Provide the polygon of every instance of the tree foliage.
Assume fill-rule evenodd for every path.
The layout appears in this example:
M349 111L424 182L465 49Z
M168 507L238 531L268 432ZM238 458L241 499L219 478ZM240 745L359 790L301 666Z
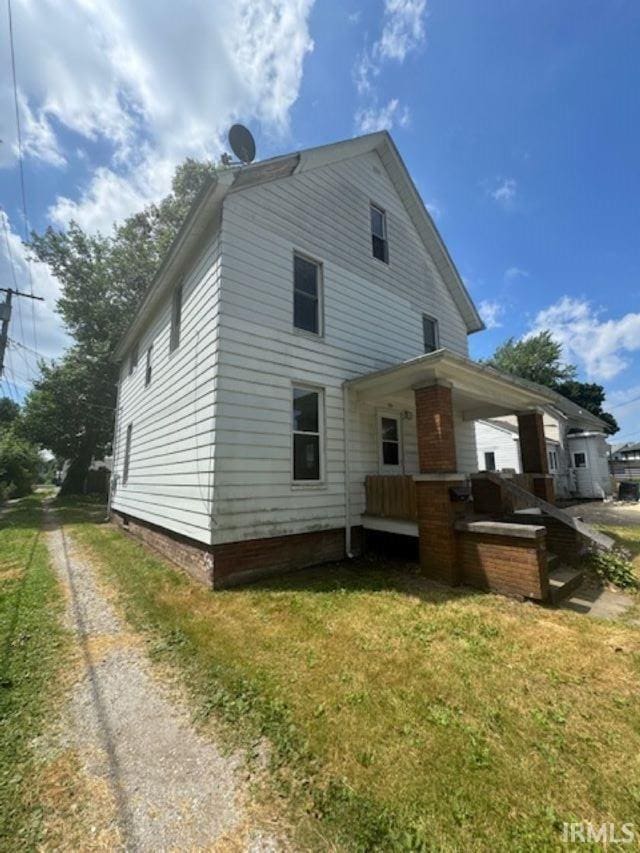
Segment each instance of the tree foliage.
M22 423L20 406L9 398L4 397L0 399L0 499L22 496L29 493L37 478L40 462L37 447L31 443L22 433Z
M552 388L556 387L559 383L575 379L576 370L575 366L562 364L562 346L554 340L549 331L542 331L537 335L521 340L510 338L495 351L488 364L500 370Z
M170 193L159 204L151 204L114 227L110 235L88 234L74 221L64 232L49 227L43 234L32 234L30 247L36 259L47 264L60 283L62 293L56 307L75 343L57 364L41 365L42 374L26 400L25 428L30 438L71 463L63 489L69 493L81 491L92 456L101 455L107 448L113 429L118 367L111 361L114 348L126 330L197 195L215 172L214 164L187 159L175 172Z
M492 367L551 388L586 410L599 417L608 424L608 434L614 434L619 428L614 416L602 409L605 398L605 390L600 384L580 382L576 379L577 367L563 362L561 345L553 339L550 331L546 330L534 336L521 340L510 338L496 350L494 354L487 362Z

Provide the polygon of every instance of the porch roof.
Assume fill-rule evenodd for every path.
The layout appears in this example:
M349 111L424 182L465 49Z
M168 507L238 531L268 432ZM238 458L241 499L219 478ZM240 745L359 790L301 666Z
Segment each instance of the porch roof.
M404 398L409 402L415 388L438 382L451 384L454 405L461 412L464 420L474 420L499 417L513 413L551 405L568 415L583 421L585 426L602 431L605 425L601 420L549 388L509 374L504 373L443 348L384 369L366 374L346 381L346 387L363 398L376 399L387 397Z

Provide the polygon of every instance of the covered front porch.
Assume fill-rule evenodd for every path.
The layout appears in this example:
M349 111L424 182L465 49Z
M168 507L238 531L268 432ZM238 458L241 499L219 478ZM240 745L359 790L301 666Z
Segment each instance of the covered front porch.
M475 420L517 414L524 470L515 486L535 500L554 503L553 480L549 474L541 406L550 401L551 391L502 373L445 350L441 350L346 382L346 403L352 412L365 405L381 414L379 473L366 473L363 483L365 503L361 519L364 529L419 537L421 567L426 575L451 584L464 583L495 588L495 577L500 588L544 600L548 595L547 563L544 526L504 522L502 490L475 473L475 444L469 453L468 443ZM401 440L384 412L401 413L403 418L415 425L416 472L399 469L387 472L385 462L394 461L392 442Z

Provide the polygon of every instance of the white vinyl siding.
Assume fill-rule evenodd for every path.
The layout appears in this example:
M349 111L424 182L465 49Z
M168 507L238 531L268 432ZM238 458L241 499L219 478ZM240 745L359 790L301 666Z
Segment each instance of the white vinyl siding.
M344 486L343 381L423 353L423 313L438 320L441 345L464 355L468 354L465 324L376 154L369 154L229 194L224 203L222 234L222 306L220 324L220 362L217 388L215 517L214 542L222 542L344 527ZM300 490L292 483L290 410L291 388L295 383L324 388L324 477L321 484ZM291 257L295 253L322 260L323 338L297 333L292 324ZM358 524L364 501L364 476L378 471L379 453L376 407L358 404L351 437L353 524ZM371 254L370 201L373 197L386 210L390 251L389 264L381 264ZM458 465L463 472L476 470L474 424L456 419ZM414 417L403 422L403 456L406 473L418 472ZM413 408L412 398L399 411Z
M170 354L170 345L173 293L169 292L141 336L140 346L145 353L152 346L152 381L146 388L146 371L138 370L130 377L125 371L121 376L114 460L116 487L112 499L113 509L203 542L209 542L211 537L211 497L214 469L215 380L218 355L218 321L220 273L219 240L217 234L192 258L183 276L180 345ZM127 426L130 422L134 424L129 477L126 485L122 479Z

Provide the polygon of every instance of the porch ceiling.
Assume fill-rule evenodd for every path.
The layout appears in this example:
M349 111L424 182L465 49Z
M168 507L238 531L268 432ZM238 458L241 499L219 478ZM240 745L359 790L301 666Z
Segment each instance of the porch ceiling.
M361 399L378 400L393 398L413 405L413 389L438 382L451 384L454 405L465 420L472 420L497 417L551 404L558 405L558 395L551 390L525 380L505 374L445 349L441 349L379 371L374 372L346 381L346 387Z

